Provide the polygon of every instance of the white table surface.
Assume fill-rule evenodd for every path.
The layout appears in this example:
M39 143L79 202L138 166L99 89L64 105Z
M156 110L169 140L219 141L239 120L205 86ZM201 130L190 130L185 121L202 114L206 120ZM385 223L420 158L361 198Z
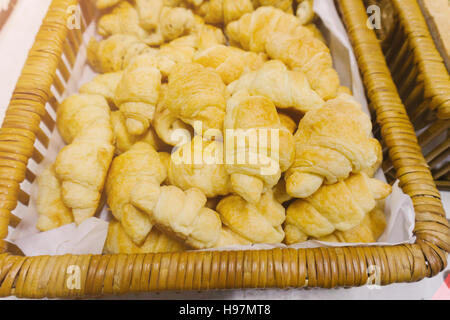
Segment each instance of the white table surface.
M227 299L351 299L431 299L443 284L443 273L436 277L411 284L395 284L375 289L370 289L366 287L328 290L324 289L296 289L278 290L274 289L266 290L230 290L207 292L188 292L154 293L135 295L129 295L117 297L104 297L108 299ZM2 120L10 98L30 48L51 0L19 0L17 5L4 27L0 32L0 122ZM450 217L450 193L443 191L442 196L448 217ZM12 296L5 299L17 299Z

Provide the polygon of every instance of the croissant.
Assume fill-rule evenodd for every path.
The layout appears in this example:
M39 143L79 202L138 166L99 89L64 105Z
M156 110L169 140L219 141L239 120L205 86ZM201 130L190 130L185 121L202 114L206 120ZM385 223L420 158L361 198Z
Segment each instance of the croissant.
M285 227L286 237L286 242L289 244L304 241L304 235L316 238L321 238L331 234L337 230L342 231L347 231L359 225L367 214L375 208L376 204L376 200L381 200L387 197L391 191L390 185L378 180L368 177L364 172L352 175L344 181L331 185L324 185L317 192L305 199L299 199L289 205L286 215L286 223Z
M121 253L128 254L153 253L178 252L185 251L186 247L179 242L169 237L155 228L153 228L145 239L142 244L139 245L132 241L119 221L113 219L109 224L108 232L103 252L106 254L117 254Z
M139 25L139 16L137 10L127 1L122 1L110 12L100 17L98 21L97 28L98 33L102 36L105 37L116 34L125 34L134 36L149 45L157 45L161 43L160 35L156 33L149 33Z
M302 35L305 37L313 37L310 31L302 26L297 18L291 14L283 12L282 10L271 7L260 7L253 12L244 14L239 20L229 23L226 28L226 33L230 41L230 44L235 46L242 47L243 49L255 52L266 52L266 44L269 35L275 32L278 32L289 35Z
M132 146L138 142L145 142L151 145L154 149L158 150L164 147L164 143L160 139L155 131L151 126L146 133L136 136L129 133L126 127L126 119L123 114L119 111L113 111L111 114L111 124L115 139L115 154L119 155L131 149Z
M284 233L282 226L285 219L285 210L283 206L275 200L272 191L270 190L261 196L260 201L255 204L249 203L239 196L233 195L227 197L221 200L217 206L217 210L220 214L222 221L229 229L233 231L241 237L252 243L279 243L283 241L284 237Z
M280 119L282 125L293 135L294 135L297 129L297 125L293 119L289 116L285 114L278 112L278 115Z
M191 188L196 188L202 191L209 199L221 195L226 195L230 193L230 178L223 163L223 143L215 141L208 141L197 135L189 142L183 145L175 152L171 155L168 171L169 182L174 185L184 190Z
M283 63L277 60L272 60L265 63L259 70L245 74L241 78L230 84L227 88L228 92L232 94L241 89L247 89L251 95L261 95L271 99L278 108L294 108L304 113L324 106L324 101L310 86L307 79L303 73L299 72L289 71Z
M252 12L254 8L251 0L211 0L205 2L201 5L197 11L198 14L204 18L206 22L210 24L221 25L223 24L226 25L232 21L238 20L240 17L246 13Z
M82 85L79 90L79 93L83 94L100 95L106 99L110 105L114 105L114 99L115 91L122 77L123 72L114 72L102 74L97 75L93 80Z
M104 40L98 42L92 37L87 48L87 56L90 66L96 71L102 73L116 72L125 69L125 68L132 58L142 53L152 50L144 42L133 36L121 34L115 34Z
M226 226L222 226L222 227L218 241L215 244L213 248L222 248L231 247L237 245L249 245L253 244L247 239L241 236Z
M287 170L293 162L294 156L294 144L292 134L282 125L275 107L271 100L262 96L250 96L246 90L240 90L228 100L226 117L224 122L226 154L226 168L231 177L232 190L249 202L257 204L264 189L271 189L278 181L282 171ZM246 142L246 136L255 145ZM254 164L249 160L254 157ZM240 137L241 132L246 135ZM241 162L241 159L249 159ZM236 136L238 141L235 143Z
M312 22L315 16L315 14L313 8L314 4L314 0L295 0L298 4L296 14L302 25L306 25Z
M378 140L371 138L371 120L361 109L357 102L347 97L341 96L335 99L327 101L326 105L319 109L308 112L299 123L299 127L294 137L296 146L295 162L285 175L287 191L292 197L303 198L310 196L324 183L331 184L346 178L350 173L363 171L375 165L380 156L380 146Z
M332 66L332 58L328 47L321 41L317 38L306 27L301 28L306 32L301 32L294 36L284 33L278 32L268 35L265 48L268 55L273 59L277 59L283 61L290 69L302 71L307 77L311 86L325 101L336 97L339 86L339 78L337 73Z
M322 33L317 27L314 23L308 23L310 24L305 24L304 27L311 31L314 37L319 40L323 43L326 44L326 41Z
M242 74L259 69L263 64L266 59L264 55L246 51L236 48L223 45L217 45L197 53L194 58L194 62L199 63L206 67L212 67L220 75L223 81L227 85L240 78Z
M95 4L97 8L101 10L110 8L114 6L120 2L122 0L95 0Z
M174 146L190 141L191 137L190 127L173 114L171 112L167 107L165 100L167 95L168 88L168 84L162 84L161 89L160 98L157 105L155 115L152 123L157 134L159 138L163 140L166 144Z
M169 77L167 96L165 102L170 111L177 117L194 127L194 122L201 121L204 130L213 129L217 129L222 130L226 106L226 87L218 74L212 70L204 67L196 63L180 63L173 68Z
M106 99L99 95L79 94L75 94L65 99L60 105L57 110L56 122L58 130L64 141L68 144L72 143L75 137L86 128L99 121L106 122L104 121L109 121L110 113L110 109Z
M349 230L345 231L335 231L333 234L319 238L318 240L326 242L334 242L357 243L373 243L377 241L384 231L387 223L385 214L383 209L378 206L370 212L365 216L361 224Z
M37 227L40 231L47 231L73 222L74 220L71 210L65 206L62 200L60 180L58 180L54 169L54 165L47 167L37 179L38 186L37 205L37 211L39 215Z
M221 222L219 216L215 211L205 207L207 200L206 196L198 189L193 188L184 191L174 186L160 186L149 182L145 182L137 186L132 193L132 203L150 216L153 223L161 230L169 234L182 241L192 248L200 249L213 247L218 242L221 230Z
M203 50L209 48L213 46L222 44L226 44L226 38L221 28L216 27L205 23L204 19L198 16L195 16L195 22L193 34L195 34L197 39L197 50Z
M74 219L77 224L81 223L86 219L93 216L99 206L101 195L108 169L112 160L114 151L113 140L113 136L109 113L103 118L99 118L88 126L83 127L82 131L77 134L71 143L63 148L59 153L56 159L55 166L55 170L56 176L61 184L61 189L62 199L64 203L72 212ZM103 104L109 109L106 100L103 100Z
M115 103L126 118L126 127L130 134L136 135L140 135L146 132L149 127L155 112L156 104L158 101L161 82L161 74L158 68L156 67L157 63L153 56L149 54L143 54L136 57L126 69L116 89L114 99Z
M167 177L166 169L159 159L159 155L149 144L142 142L138 142L132 146L130 150L115 158L111 166L106 183L105 189L107 198L107 202L114 216L122 225L125 232L135 244L142 244L152 229L153 225L148 215L135 206L131 201L133 189L139 184L144 182L153 184L159 186Z

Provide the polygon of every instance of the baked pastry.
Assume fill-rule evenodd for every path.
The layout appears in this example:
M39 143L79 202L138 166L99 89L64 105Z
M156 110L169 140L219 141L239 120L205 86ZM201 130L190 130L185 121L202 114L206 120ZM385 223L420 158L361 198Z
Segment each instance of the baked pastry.
M345 231L336 231L332 234L318 239L317 240L328 242L362 243L372 243L376 242L383 233L386 227L386 217L382 206L377 205L374 209L365 216L361 224L349 230Z
M331 184L346 178L352 172L359 172L371 167L378 161L380 148L378 140L371 137L371 131L372 125L370 119L361 109L357 102L348 96L339 96L338 98L328 101L324 107L308 112L300 121L298 130L294 136L296 145L295 162L285 175L287 191L291 196L298 198L305 198L316 192L323 183Z
M295 121L289 116L283 113L279 112L278 111L278 115L280 119L281 124L293 135L294 135L297 129L297 125Z
M266 52L266 43L272 33L280 32L286 35L293 35L295 36L304 35L304 37L313 37L310 31L302 26L299 20L294 16L279 9L272 7L260 7L253 12L244 14L239 20L229 23L226 28L226 33L230 41L231 45L240 47L246 50L257 52Z
M214 141L209 141L197 135L189 142L183 145L179 148L171 155L168 171L169 183L185 190L192 188L200 189L209 199L217 196L224 196L230 194L230 178L223 162L223 146L222 142Z
M295 71L289 71L282 62L277 60L272 60L267 62L258 70L244 74L241 78L230 84L227 88L228 92L232 94L241 89L247 89L251 95L261 95L271 99L278 108L294 108L304 113L321 107L325 104L322 98L313 90L312 90L306 77L303 73Z
M113 138L113 134L110 121L109 106L104 98L100 96L91 96L90 101L92 103L100 97L99 105L92 104L91 107L84 107L85 111L92 109L93 114L96 108L108 110L103 117L97 117L94 121L91 117L85 126L80 125L80 131L75 136L69 145L65 146L59 153L55 162L55 170L56 176L61 184L61 191L62 199L66 207L71 209L74 219L77 224L81 224L84 220L94 215L99 207L101 195L108 170L114 153ZM65 128L65 132L72 132L66 129L73 124L79 125L81 118L76 121L70 121L61 126L61 120L58 128ZM77 115L86 114L84 112ZM75 104L75 108L79 107Z
M377 179L370 178L364 173L354 174L345 180L335 184L322 186L317 192L305 199L299 199L290 204L286 213L286 222L285 226L286 240L288 244L304 241L305 235L309 237L320 238L332 234L337 230L342 231L347 231L361 224L365 216L376 207L376 200L381 200L387 197L391 191L391 186Z
M213 247L219 238L221 229L221 222L218 214L214 211L205 207L207 199L205 195L198 189L193 188L184 191L174 186L160 186L150 182L145 182L136 186L132 194L132 203L137 207L148 214L152 222L161 230L168 234L173 236L193 248L200 249Z
M115 154L119 155L131 149L132 146L138 142L145 142L151 145L155 150L159 150L164 147L164 143L158 136L153 127L149 127L145 133L141 135L133 135L129 133L126 127L126 119L122 112L118 111L113 111L111 114L111 123L114 135L115 145Z
M249 202L258 203L264 190L270 189L278 182L282 170L287 170L293 162L294 156L294 145L292 134L282 125L274 105L268 98L261 96L250 96L246 90L241 90L232 96L227 103L227 114L224 122L226 155L225 161L227 170L230 175L232 190ZM250 142L246 144L246 136Z
M231 22L239 19L243 15L254 10L252 0L210 0L204 2L197 11L198 14L204 18L206 22L210 24L221 25L223 24L226 25Z
M195 23L193 32L197 39L197 50L203 50L213 46L222 44L226 44L226 38L223 32L220 28L205 23L204 19L198 16L195 16Z
M105 37L115 34L125 34L134 36L149 45L159 45L165 42L190 33L194 26L194 17L192 11L184 8L173 8L162 5L162 1L153 1L137 0L137 9L132 6L129 2L125 1L120 3L109 13L102 16L99 20L97 29L99 34ZM157 2L161 4L158 11Z
M240 78L242 74L259 69L264 63L266 59L265 55L245 51L238 48L222 45L217 45L196 53L194 58L194 62L199 63L206 67L212 67L220 75L223 81L227 85Z
M273 59L277 59L283 61L291 70L298 70L302 72L306 75L311 86L325 101L336 97L340 83L338 74L332 67L332 58L329 49L324 43L314 36L314 34L305 27L300 28L305 32L299 32L295 35L290 35L286 33L276 32L268 35L265 48L268 55Z
M305 25L310 24L313 20L315 16L315 14L313 8L314 4L314 0L296 0L297 4L297 9L296 14L301 23L301 24Z
M169 77L167 96L165 102L167 107L175 116L194 127L194 122L201 121L204 131L211 129L215 129L222 130L226 106L226 87L218 74L212 70L204 67L196 63L181 63L174 66Z
M243 238L252 243L279 243L283 241L284 237L284 232L282 226L285 219L285 210L283 206L275 200L271 189L262 195L260 201L254 204L248 202L239 196L235 195L228 196L221 200L217 206L217 210L220 214L223 223L231 230Z
M62 200L61 188L61 184L57 177L54 169L54 165L50 165L37 178L38 188L38 192L36 204L39 217L36 226L39 231L47 231L73 222L74 220L71 210L65 206Z
M102 73L116 72L125 69L125 68L132 58L142 53L152 50L143 42L134 36L122 34L114 34L106 39L99 41L93 38L89 41L87 49L87 56L90 66L96 71Z
M129 133L133 135L142 135L147 131L153 118L158 100L161 83L161 74L157 66L156 59L150 54L143 54L134 58L130 64L125 70L121 79L116 89L114 99L116 105L126 118L126 126Z
M192 136L189 125L188 125L182 121L177 117L168 109L165 101L167 94L168 88L168 84L162 84L161 89L160 98L157 105L155 114L153 122L153 126L159 138L163 140L167 144L173 146L182 145L190 141Z
M115 219L109 222L108 232L103 252L104 254L117 254L121 253L128 254L155 253L180 252L186 250L186 247L181 243L173 239L160 231L156 228L152 229L143 242L139 245L132 241L124 229L121 223Z
M79 94L74 94L65 99L59 106L57 110L56 124L59 132L64 141L68 144L72 143L76 136L94 123L99 121L104 122L109 121L110 115L110 109L106 99L99 95Z
M81 94L100 95L104 97L108 102L110 106L114 106L114 99L115 91L122 77L123 72L119 71L118 72L114 72L102 74L97 75L93 80L82 85L79 89L79 93Z
M153 225L149 217L145 212L134 206L131 200L133 192L136 186L143 182L150 183L159 186L167 177L166 169L160 160L157 152L148 143L137 142L130 150L115 158L111 166L108 176L105 188L108 204L114 217L122 224L125 232L133 242L139 245L143 243L152 229Z

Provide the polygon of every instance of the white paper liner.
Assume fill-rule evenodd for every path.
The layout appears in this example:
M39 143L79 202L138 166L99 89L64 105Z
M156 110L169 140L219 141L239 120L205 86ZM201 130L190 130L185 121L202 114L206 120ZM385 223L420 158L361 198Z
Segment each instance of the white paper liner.
M111 216L105 205L99 214L87 220L77 227L74 223L46 232L40 232L36 229L37 215L36 205L37 185L36 181L30 185L24 186L31 194L30 203L28 207L19 204L14 213L23 220L16 228L12 229L7 240L17 245L27 256L44 255L79 254L101 254L107 234L108 224ZM334 66L339 74L342 84L352 89L354 96L361 104L364 111L370 115L358 66L344 27L337 13L333 0L316 0L313 8L323 23L319 26L326 39L333 57ZM397 182L393 185L392 193L386 200L385 210L387 221L387 228L377 243L367 244L356 244L361 246L382 245L392 245L416 242L413 235L414 223L414 211L412 201L399 187ZM83 35L84 40L73 71L63 98L77 92L80 85L91 80L96 75L87 64L86 57L86 45L92 36L98 37L95 32L96 24L92 23ZM282 244L271 245L265 244L258 244L247 246L237 246L215 250L270 249L275 248L307 248L323 246L336 247L355 245L347 243L337 243L314 241L309 241L289 246ZM58 151L65 145L62 139L56 128L51 135L49 150L41 149L46 158L32 170L38 175L49 165L55 161ZM386 181L384 174L380 169L375 176L379 179Z

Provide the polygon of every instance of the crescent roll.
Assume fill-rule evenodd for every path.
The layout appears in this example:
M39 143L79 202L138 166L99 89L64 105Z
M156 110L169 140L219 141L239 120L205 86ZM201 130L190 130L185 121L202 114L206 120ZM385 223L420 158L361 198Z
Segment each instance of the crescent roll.
M194 62L199 63L206 67L212 67L220 75L224 83L228 84L240 78L242 74L259 69L262 66L266 59L264 55L246 51L236 48L223 45L217 45L197 53L194 58Z
M353 98L341 96L333 100L329 100L324 107L308 112L301 120L297 131L294 136L296 145L295 162L285 175L287 191L292 197L304 198L309 196L319 189L323 183L332 184L344 179L352 172L360 172L372 167L379 161L380 147L378 140L371 137L371 131L372 125L370 119L362 110Z
M233 195L227 197L221 200L217 206L217 210L220 214L223 223L231 230L240 236L252 243L279 243L283 241L285 235L282 226L285 219L285 208L278 202L274 198L271 190L263 194L259 202L255 204L249 203L239 196Z
M114 99L115 91L122 77L123 72L119 71L120 72L114 72L96 75L93 80L82 85L79 89L79 94L101 95L107 100L109 104L114 106Z
M252 0L209 0L211 1L206 1L201 5L197 11L198 14L204 18L207 23L217 25L226 25L232 21L238 20L241 16L248 12L252 12L254 9L252 2Z
M227 89L230 94L242 89L247 89L251 95L262 95L272 100L277 108L294 108L304 113L322 107L325 103L321 97L313 90L312 90L306 77L303 73L288 70L286 66L280 61L276 60L272 60L267 62L257 71L247 73L234 82L230 84Z
M304 241L304 235L320 239L333 233L337 230L342 231L347 231L361 224L365 216L376 207L376 200L381 200L387 197L391 192L391 186L377 179L369 178L364 172L352 175L345 180L335 184L322 186L317 192L305 199L299 199L289 205L286 214L286 223L285 227L286 235L286 241L288 244Z
M131 200L133 191L136 186L142 182L151 183L158 186L166 179L167 174L165 166L161 163L158 153L147 143L139 142L132 146L130 150L116 157L112 163L105 186L107 201L113 215L121 224L125 232L132 241L139 245L143 243L152 229L153 225L148 215L132 204Z
M161 73L157 67L157 63L154 57L149 54L143 54L134 58L125 70L119 83L116 88L114 99L116 105L126 118L126 127L130 134L137 135L141 135L147 131L153 118L158 100L161 83Z
M195 121L201 121L203 130L214 129L222 130L223 126L223 120L225 116L226 102L226 87L219 75L214 71L196 63L179 63L172 70L169 77L167 97L165 101L168 108L175 116L194 127Z

